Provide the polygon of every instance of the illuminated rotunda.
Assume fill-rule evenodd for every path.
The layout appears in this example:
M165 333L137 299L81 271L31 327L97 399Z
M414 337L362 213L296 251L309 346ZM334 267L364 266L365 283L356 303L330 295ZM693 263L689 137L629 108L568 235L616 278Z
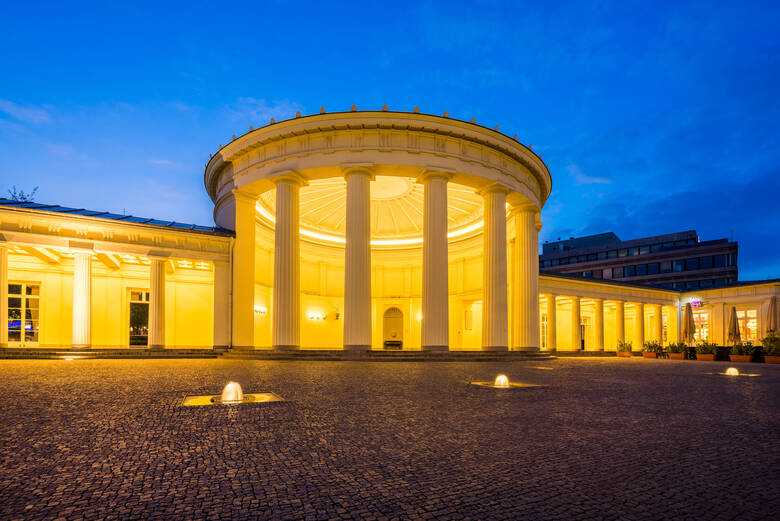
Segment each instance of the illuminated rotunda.
M707 315L706 334L709 341L724 341L726 305L754 311L761 334L770 298L780 294L780 282L770 282L688 292L538 272L538 236L541 211L551 191L551 176L540 156L514 138L475 123L415 112L357 111L300 116L251 130L220 147L207 164L203 180L214 205L215 228L34 203L0 200L0 313L9 316L9 328L0 328L0 345L15 347L124 347L136 345L158 348L310 349L513 350L613 350L619 341L631 341L637 350L645 340L678 341L682 306L694 300Z

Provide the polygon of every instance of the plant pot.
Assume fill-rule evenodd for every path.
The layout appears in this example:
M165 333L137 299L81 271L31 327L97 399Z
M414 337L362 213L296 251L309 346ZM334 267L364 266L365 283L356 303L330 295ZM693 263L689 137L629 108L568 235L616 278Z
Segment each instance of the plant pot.
M730 357L730 361L732 362L743 363L747 363L751 361L752 355L739 355L731 354Z
M764 358L765 358L765 362L769 364L780 364L780 356L775 356L765 355Z
M643 352L642 354L643 358L657 359L657 353L653 352Z
M630 358L632 356L632 352L617 351L617 356L620 357Z
M715 359L715 354L705 354L697 353L697 360L704 361L714 361Z
M685 358L685 353L669 353L669 358L675 360L684 360Z

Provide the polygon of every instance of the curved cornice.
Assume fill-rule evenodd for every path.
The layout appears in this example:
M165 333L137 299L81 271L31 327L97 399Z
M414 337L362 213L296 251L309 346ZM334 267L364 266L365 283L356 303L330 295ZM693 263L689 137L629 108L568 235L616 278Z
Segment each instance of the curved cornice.
M377 130L412 131L462 140L480 146L488 147L522 165L535 180L539 188L540 205L544 204L550 193L552 182L548 169L542 160L529 148L515 140L497 131L477 124L434 115L406 112L372 111L358 112L344 112L324 113L290 119L252 130L236 138L217 152L205 166L204 182L211 199L216 202L221 171L234 160L260 147L294 138L300 138L339 130ZM346 149L361 147L362 143L356 143ZM442 150L441 155L458 156ZM401 147L387 147L408 149L415 150L413 146Z

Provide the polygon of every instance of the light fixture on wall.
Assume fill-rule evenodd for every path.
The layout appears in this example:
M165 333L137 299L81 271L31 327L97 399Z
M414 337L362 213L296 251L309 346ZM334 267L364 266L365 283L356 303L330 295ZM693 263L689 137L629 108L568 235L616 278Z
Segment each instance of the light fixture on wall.
M267 308L263 306L255 306L254 309L255 314L259 315L263 315L267 314Z
M323 313L315 312L312 312L308 313L307 318L310 320L324 320L325 316Z

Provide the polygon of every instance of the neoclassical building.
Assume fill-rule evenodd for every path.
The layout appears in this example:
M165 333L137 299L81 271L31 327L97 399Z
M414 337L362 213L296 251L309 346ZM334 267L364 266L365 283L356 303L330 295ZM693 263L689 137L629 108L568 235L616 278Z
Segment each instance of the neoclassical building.
M645 340L677 341L682 307L694 303L698 337L724 343L727 311L736 305L744 337L763 337L770 297L780 295L780 281L766 281L688 292L538 272L538 239L542 212L552 187L551 175L540 156L514 138L475 123L415 112L352 111L301 116L253 129L221 146L206 165L203 182L214 204L215 228L36 203L0 200L0 307L10 320L0 332L0 345L14 347L112 347L269 349L548 350L613 350L619 340L631 341L637 350Z

